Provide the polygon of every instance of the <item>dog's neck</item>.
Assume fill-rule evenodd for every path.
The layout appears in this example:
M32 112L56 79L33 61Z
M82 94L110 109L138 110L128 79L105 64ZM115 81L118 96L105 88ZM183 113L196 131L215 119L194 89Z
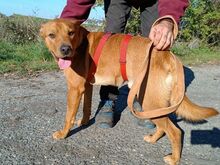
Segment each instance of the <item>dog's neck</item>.
M78 35L79 35L79 41L78 39L79 44L76 49L74 53L75 53L72 59L72 63L71 68L80 75L82 76L86 76L82 74L86 72L87 73L92 63L92 58L100 40L104 34L104 32L90 32L83 27L81 25L80 28ZM78 69L80 68L84 70L84 71ZM82 66L84 67L79 67L79 65Z
M87 57L88 41L87 37L86 37L89 32L84 28L83 27L79 27L82 29L80 29L78 35L77 33L78 37L78 45L71 60L72 60L71 68L77 73L82 76L84 77L85 75L85 70L83 70L87 68L87 66L86 62L85 62ZM83 67L78 67L81 66Z

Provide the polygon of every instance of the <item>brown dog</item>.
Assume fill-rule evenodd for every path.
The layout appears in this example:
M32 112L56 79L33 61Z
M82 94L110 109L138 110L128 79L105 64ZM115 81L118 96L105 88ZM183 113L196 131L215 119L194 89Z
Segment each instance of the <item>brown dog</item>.
M130 101L127 101L133 110L132 102L137 92L138 93L144 112L139 114L136 110L131 111L137 116L143 118L150 118L156 125L156 132L152 135L145 135L144 140L151 143L155 143L164 133L167 134L172 146L172 154L164 157L165 162L171 165L177 164L180 160L181 146L181 131L171 121L167 115L170 112L162 111L161 109L166 109L173 106L176 114L186 119L193 121L201 120L219 114L215 109L202 107L193 104L184 94L184 85L180 87L184 81L182 78L184 73L180 62L172 55L170 51L158 51L154 49L150 50L151 47L149 39L138 36L133 36L128 45L126 64L128 83L129 87L133 87L129 95ZM67 108L65 124L63 129L54 133L53 136L54 139L61 139L65 138L75 122L76 115L81 99L84 93L83 112L83 118L77 124L82 125L87 124L90 118L91 110L92 84L121 86L124 82L120 71L119 56L119 52L121 40L125 36L122 34L116 34L111 36L105 44L102 50L101 56L98 63L96 71L90 82L88 80L89 69L93 62L93 56L98 44L104 33L102 32L89 32L75 21L61 19L57 19L44 24L41 28L40 33L47 46L60 66L64 71L68 86L67 103ZM150 52L149 61L145 60L148 52ZM145 114L148 110L152 110L153 113ZM153 109L159 109L154 115ZM149 69L142 69L144 67ZM159 113L164 112L164 114Z

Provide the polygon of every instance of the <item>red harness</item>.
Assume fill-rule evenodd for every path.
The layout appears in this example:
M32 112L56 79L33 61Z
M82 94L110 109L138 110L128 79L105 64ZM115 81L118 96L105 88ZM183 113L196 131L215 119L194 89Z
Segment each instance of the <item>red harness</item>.
M132 37L131 35L125 35L121 43L120 50L120 63L121 73L124 80L125 81L127 81L128 80L126 72L126 57L128 44L130 40Z
M93 62L90 68L87 80L90 81L91 81L96 71L96 67L97 67L100 56L105 43L112 34L113 33L106 33L101 39L94 54L93 58ZM126 72L126 61L127 47L129 42L132 37L133 36L126 34L128 35L125 35L121 42L120 51L120 63L121 73L124 80L125 81L127 81L128 80Z

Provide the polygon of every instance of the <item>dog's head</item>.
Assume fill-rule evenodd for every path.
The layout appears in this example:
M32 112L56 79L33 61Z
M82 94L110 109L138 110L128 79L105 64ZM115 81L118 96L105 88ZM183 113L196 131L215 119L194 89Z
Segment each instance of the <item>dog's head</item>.
M42 25L40 29L40 36L42 37L46 44L49 50L53 55L56 60L57 61L63 63L70 59L74 56L76 48L79 46L81 41L82 41L82 37L80 34L80 22L74 20L64 19L56 19L51 21L50 21ZM68 65L70 65L69 62Z

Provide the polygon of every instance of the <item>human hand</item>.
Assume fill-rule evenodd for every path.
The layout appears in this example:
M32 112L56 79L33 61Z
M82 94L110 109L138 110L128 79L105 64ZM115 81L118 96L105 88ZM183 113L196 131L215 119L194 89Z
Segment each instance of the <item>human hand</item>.
M152 27L150 32L149 37L153 42L153 44L157 50L165 50L172 46L172 45L174 41L174 36L173 32L174 24L172 20L170 19L162 19L161 21Z

